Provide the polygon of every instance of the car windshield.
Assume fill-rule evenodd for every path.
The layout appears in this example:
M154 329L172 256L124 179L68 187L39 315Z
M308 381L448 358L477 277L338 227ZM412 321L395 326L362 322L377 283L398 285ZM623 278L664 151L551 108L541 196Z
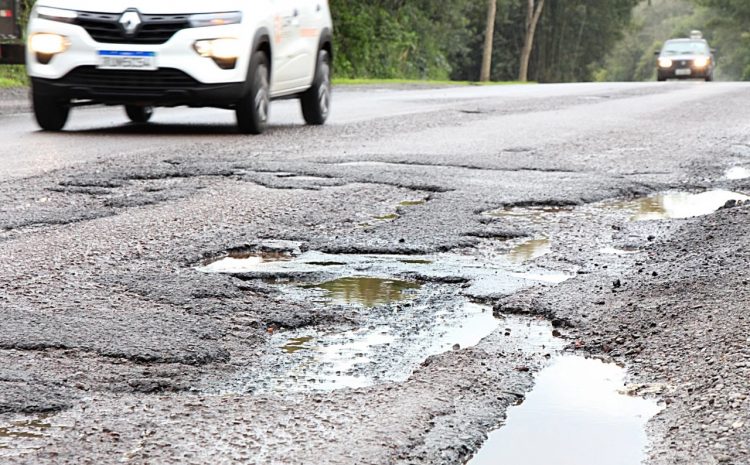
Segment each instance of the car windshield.
M662 53L666 55L708 55L708 48L705 42L692 41L694 42L685 41L683 42L667 42L664 47Z

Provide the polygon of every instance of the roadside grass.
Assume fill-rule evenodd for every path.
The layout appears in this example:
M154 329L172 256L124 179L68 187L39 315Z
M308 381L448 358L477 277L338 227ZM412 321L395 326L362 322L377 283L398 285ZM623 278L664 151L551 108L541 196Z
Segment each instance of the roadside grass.
M24 87L28 85L28 79L26 75L25 67L21 65L0 65L0 88L9 88Z
M393 79L347 78L335 78L332 84L343 86L372 85L435 85L458 86L490 86L513 85L523 85L536 84L536 82L506 81L485 82L463 81L439 80L422 80L400 79Z

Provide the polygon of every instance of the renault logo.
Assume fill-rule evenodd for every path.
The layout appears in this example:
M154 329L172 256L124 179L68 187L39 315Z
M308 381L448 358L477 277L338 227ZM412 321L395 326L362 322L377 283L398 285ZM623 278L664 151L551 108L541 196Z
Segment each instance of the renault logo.
M134 10L129 10L123 13L119 21L127 35L134 35L139 27L142 23L142 20L138 12Z

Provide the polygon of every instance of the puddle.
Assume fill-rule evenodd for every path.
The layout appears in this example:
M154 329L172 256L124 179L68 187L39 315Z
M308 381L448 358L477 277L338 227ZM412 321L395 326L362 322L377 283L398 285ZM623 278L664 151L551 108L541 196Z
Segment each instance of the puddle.
M730 180L741 180L745 179L750 178L750 169L743 167L733 167L726 172L725 177Z
M412 281L470 282L469 286L464 288L463 293L471 299L478 300L508 295L536 284L558 284L574 276L575 270L568 272L549 271L531 266L527 262L545 254L549 251L549 244L544 239L524 243L511 253L490 259L456 253L416 256L392 255L363 255L329 254L313 251L300 254L281 255L278 261L267 255L263 257L252 256L246 259L225 258L197 269L209 273L233 273L248 276L256 273L258 279L270 279L270 283L281 284L284 277L289 277L284 283L291 294L300 294L294 284L314 281L313 276L322 275L316 280L336 280L326 284L321 290L330 291L328 296L339 303L357 303L371 306L404 299L399 294L407 290L406 294L418 294L419 286ZM304 286L303 289L314 289L321 286ZM310 275L309 279L300 279L301 275ZM350 278L356 276L368 276L371 278ZM297 297L308 299L309 295Z
M47 421L47 417L42 417L37 419L13 421L4 425L0 423L0 457L20 455L27 453L40 447L40 440L46 438L52 425Z
M199 271L210 273L241 273L250 268L259 270L266 266L272 266L281 262L290 262L295 258L289 251L267 251L259 252L230 252L227 257L209 263L202 267L198 268Z
M374 217L375 220L380 221L394 221L400 217L399 215L394 213L395 214L390 214Z
M725 205L728 200L748 200L750 197L741 194L723 190L715 190L697 194L680 192L674 193L667 193L630 201L605 203L604 208L624 211L633 213L631 221L643 221L690 218L712 214Z
M561 213L569 213L574 211L574 207L564 206L533 206L529 207L525 207L503 208L496 210L483 213L486 216L501 218L525 218L537 223L545 221L551 216L557 215Z
M499 465L503 464L526 465L602 465L632 465L642 463L648 442L645 427L647 421L662 410L656 401L623 395L618 391L624 387L625 370L615 365L573 356L564 356L556 359L553 364L539 373L535 386L521 405L510 409L504 426L491 434L483 447L468 465Z
M320 284L305 287L320 289L326 292L326 297L334 303L347 304L357 304L370 308L380 305L384 305L409 299L414 296L414 291L418 291L423 286L419 283L399 280L368 277L346 277Z
M621 256L630 255L638 253L638 251L630 250L618 249L614 247L606 247L599 250L600 253L606 255L616 255Z
M282 347L282 351L288 354L292 354L300 351L307 350L311 350L312 348L309 344L313 342L315 338L309 337L301 337L297 338L293 338L288 341L287 344Z
M552 248L551 240L545 238L526 241L520 244L512 249L507 256L507 258L511 263L518 264L522 264L541 257L551 252Z
M434 263L434 261L433 260L421 259L403 259L398 261L405 264L422 265L430 265Z
M435 311L436 301L424 301L395 314L389 312L374 319L369 327L356 330L337 332L309 329L272 335L272 343L278 350L274 360L268 361L267 365L255 367L233 383L237 392L260 391L293 392L328 391L345 388L360 388L386 382L405 382L422 362L431 356L475 346L497 330L501 330L498 343L508 351L519 351L544 357L562 348L566 341L552 337L552 327L549 322L521 316L495 317L491 307L469 302L462 298L446 302L441 298L436 300L444 303Z
M426 204L426 200L422 199L423 200L408 201L404 201L400 202L399 206L403 207L407 207L420 206Z

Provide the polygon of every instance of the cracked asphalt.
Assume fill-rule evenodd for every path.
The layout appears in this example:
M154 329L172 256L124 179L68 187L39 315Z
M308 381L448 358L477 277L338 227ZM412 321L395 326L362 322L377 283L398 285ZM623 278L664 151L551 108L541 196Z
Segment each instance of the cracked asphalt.
M504 319L520 315L547 326L565 350L625 365L632 394L656 398L666 408L649 423L648 465L750 465L750 235L750 205L740 204L697 218L636 222L614 202L670 191L700 192L717 188L750 195L750 179L727 179L727 169L750 166L750 84L692 82L436 88L338 88L330 125L305 128L295 102L275 102L269 133L257 138L236 135L231 112L216 110L160 109L149 126L126 125L122 109L96 107L74 111L66 133L39 133L14 92L0 108L0 373L0 462L12 464L463 464L534 386L534 376L560 351L553 346L521 351ZM481 275L446 265L438 276L424 273L418 278L443 291L416 300L437 310L459 294L493 308L500 327L476 345L435 354L407 369L408 379L343 389L284 392L251 388L280 355L273 341L287 333L347 332L387 321L429 328L435 315L398 302L373 312L345 305L325 305L290 291L278 282L320 282L327 273L268 276L202 273L197 268L232 251L257 252L285 244L323 254L427 257L434 260L457 255L489 267L524 240L549 238L552 251L513 269L521 274L541 269L571 277L563 283L537 282L510 288L485 283L478 295L467 290ZM603 253L608 247L629 253Z

